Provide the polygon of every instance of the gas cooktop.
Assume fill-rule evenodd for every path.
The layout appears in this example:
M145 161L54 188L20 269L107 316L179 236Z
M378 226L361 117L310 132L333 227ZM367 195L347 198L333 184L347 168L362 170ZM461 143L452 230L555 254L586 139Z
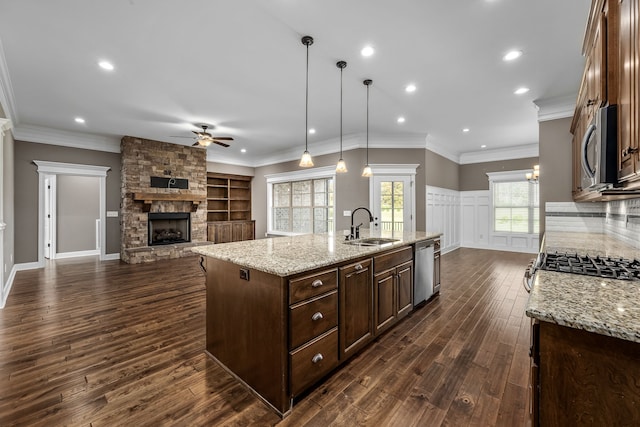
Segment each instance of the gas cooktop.
M568 253L559 253L544 253L539 269L552 271L574 273L599 277L626 280L640 280L640 261L636 259L631 260L629 259L609 257L602 257L598 256L594 257L588 255L584 256Z

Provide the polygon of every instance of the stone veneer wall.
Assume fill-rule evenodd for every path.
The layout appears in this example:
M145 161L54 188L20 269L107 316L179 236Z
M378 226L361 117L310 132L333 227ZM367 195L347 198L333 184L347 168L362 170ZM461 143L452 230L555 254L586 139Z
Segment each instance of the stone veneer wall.
M206 203L206 150L198 148L126 136L121 139L121 246L120 256L123 261L129 263L138 263L194 255L189 248L207 242ZM192 211L192 203L181 201L154 201L149 212L191 212L191 243L152 246L148 247L148 213L143 211L144 203L134 200L132 195L137 192L176 194L190 194L202 200L196 211ZM151 176L182 178L189 180L188 190L169 188L151 188L150 182Z

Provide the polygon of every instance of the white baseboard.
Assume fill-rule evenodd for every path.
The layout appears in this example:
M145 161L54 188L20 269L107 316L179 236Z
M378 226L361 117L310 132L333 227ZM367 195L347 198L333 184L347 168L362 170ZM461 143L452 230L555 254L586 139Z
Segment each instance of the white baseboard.
M56 253L55 255L55 259L61 259L78 257L93 256L100 255L100 251L97 249L92 250L80 251L61 253Z
M14 265L7 279L6 286L3 293L2 292L2 297L0 301L0 309L4 309L9 294L12 287L17 270L16 265ZM0 284L1 287L4 284Z
M120 259L120 253L112 253L108 254L104 254L106 255L101 259L101 261L118 260Z
M44 261L43 263L37 262L30 262L28 263L23 263L15 264L13 268L17 271L34 270L32 269L44 268Z
M459 244L455 244L455 245L450 246L441 250L441 254L443 255L447 253L451 252L460 248L461 247Z
M464 248L481 249L499 251L513 252L524 253L528 253L535 254L539 251L535 249L524 248L506 247L498 247L485 245L463 244L460 247Z

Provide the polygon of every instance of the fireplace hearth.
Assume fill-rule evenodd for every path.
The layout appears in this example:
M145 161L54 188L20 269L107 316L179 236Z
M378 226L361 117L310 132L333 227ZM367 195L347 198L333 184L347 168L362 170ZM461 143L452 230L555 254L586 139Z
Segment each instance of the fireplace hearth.
M191 241L190 234L190 212L179 212L175 213L148 213L148 246L175 244L178 243L186 243Z

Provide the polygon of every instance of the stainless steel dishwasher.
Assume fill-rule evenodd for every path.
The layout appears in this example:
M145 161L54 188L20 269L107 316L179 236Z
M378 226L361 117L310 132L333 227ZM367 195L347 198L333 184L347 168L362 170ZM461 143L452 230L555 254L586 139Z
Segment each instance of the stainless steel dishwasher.
M414 267L415 271L414 276L414 307L425 303L434 293L434 247L435 241L432 239L414 243Z

